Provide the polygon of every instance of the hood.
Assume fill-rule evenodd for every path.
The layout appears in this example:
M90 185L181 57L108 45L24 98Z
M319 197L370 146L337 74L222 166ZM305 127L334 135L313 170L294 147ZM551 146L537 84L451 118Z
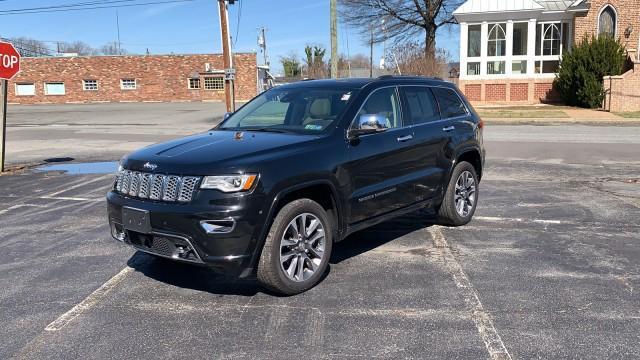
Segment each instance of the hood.
M306 135L260 132L214 131L204 133L177 139L145 147L126 156L123 160L123 166L127 169L147 172L164 173L170 173L180 175L204 175L211 174L221 169L232 172L248 170L247 165L258 161L262 158L277 156L286 156L296 151L304 144L319 138L317 135Z

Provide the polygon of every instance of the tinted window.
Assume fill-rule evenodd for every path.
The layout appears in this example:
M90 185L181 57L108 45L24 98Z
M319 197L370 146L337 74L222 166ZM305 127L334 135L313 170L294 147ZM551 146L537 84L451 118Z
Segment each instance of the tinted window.
M432 88L434 94L439 104L440 108L441 115L443 119L460 116L466 115L467 111L465 106L462 102L460 98L455 91L445 88Z
M391 87L392 88L385 88L374 91L369 97L358 114L358 120L361 115L373 115L371 114L382 115L386 120L387 128L394 128L402 126L399 114L399 104L395 88Z
M221 125L219 129L241 130L285 131L307 133L316 133L322 131L331 125L344 111L356 92L351 90L302 88L275 88L262 94L241 108Z
M407 118L414 124L419 124L426 123L440 119L440 116L436 102L429 88L425 87L402 87L408 107L406 112Z

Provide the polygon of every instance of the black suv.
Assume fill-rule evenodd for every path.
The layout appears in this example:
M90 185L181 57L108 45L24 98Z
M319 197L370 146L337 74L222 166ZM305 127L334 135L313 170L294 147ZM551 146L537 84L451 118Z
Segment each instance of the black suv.
M293 294L307 290L318 282L327 268L333 245L354 232L397 216L423 208L434 208L441 223L457 226L469 223L474 213L478 198L478 186L484 164L483 123L456 86L438 79L387 76L376 79L355 79L304 81L274 88L258 96L207 132L147 147L124 157L112 190L108 194L108 215L113 237L142 251L166 258L216 267L243 277L256 275L263 286L280 293Z

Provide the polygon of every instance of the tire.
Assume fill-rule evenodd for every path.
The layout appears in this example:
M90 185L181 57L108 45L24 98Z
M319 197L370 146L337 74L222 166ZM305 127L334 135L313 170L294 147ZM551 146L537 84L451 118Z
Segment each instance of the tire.
M475 212L477 206L479 191L479 184L476 171L473 165L468 162L462 161L456 165L453 171L445 193L443 201L438 210L438 219L441 224L452 226L461 226L470 222ZM460 188L460 185L466 183L467 186L463 186L464 190ZM464 175L468 177L463 179Z
M257 270L257 277L260 284L266 288L278 294L289 295L301 293L315 286L322 278L328 266L333 241L332 237L333 229L327 213L321 205L309 199L298 199L287 204L279 211L272 224L263 247ZM306 231L300 231L303 220ZM311 231L310 237L306 232Z

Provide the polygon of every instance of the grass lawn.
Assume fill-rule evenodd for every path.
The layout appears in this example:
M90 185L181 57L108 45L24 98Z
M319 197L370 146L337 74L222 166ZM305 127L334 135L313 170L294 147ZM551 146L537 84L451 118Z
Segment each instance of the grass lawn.
M635 111L637 112L617 112L613 114L626 118L640 118L640 111Z
M478 110L479 115L484 118L568 118L569 116L562 111L558 110L534 110L530 108L526 110Z

